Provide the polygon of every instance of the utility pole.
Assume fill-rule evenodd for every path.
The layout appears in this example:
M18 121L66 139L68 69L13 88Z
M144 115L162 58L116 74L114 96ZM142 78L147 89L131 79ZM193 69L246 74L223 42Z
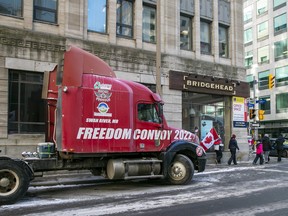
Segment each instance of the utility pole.
M161 79L161 0L157 0L157 12L156 35L157 33L156 42L156 92L162 97Z
M258 103L256 103L256 83L257 83L254 75L253 77L253 96L254 108L256 111L256 115L254 119L253 120L254 126L255 124L254 131L254 140L258 140L258 127L256 126L257 124L257 119L256 119L258 115Z

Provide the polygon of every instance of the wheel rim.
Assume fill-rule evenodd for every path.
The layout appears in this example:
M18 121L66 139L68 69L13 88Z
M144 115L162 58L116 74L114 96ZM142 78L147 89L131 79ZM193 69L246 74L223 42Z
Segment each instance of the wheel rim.
M178 162L175 162L171 165L170 170L170 176L175 180L179 180L183 179L186 175L186 169L184 165L182 163Z
M18 175L13 171L9 170L1 170L0 173L0 194L3 195L7 196L14 193L18 188L20 183Z

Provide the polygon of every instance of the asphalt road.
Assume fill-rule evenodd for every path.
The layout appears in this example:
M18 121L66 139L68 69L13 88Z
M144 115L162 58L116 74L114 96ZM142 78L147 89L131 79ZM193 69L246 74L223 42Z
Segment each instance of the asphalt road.
M115 215L156 216L218 215L222 216L239 215L284 216L288 215L288 160L284 159L281 163L276 163L276 158L272 158L270 164L260 165L253 166L251 163L240 163L236 166L220 165L209 165L204 173L196 173L191 184L183 186L172 186L157 180L125 181L109 182L101 180L96 180L92 177L85 183L85 176L78 175L75 179L60 177L54 178L55 182L53 183L52 179L46 181L46 186L35 186L30 187L26 196L20 201L14 205L0 206L0 216L13 215L39 215L43 216L66 215L84 216L101 215ZM33 183L37 185L37 181Z

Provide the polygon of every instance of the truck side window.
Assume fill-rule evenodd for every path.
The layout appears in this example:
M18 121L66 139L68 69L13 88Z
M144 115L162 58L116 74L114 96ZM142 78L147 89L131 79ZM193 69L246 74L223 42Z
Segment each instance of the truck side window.
M142 121L152 122L156 123L160 123L159 117L156 109L154 105L155 104L138 104L138 119Z

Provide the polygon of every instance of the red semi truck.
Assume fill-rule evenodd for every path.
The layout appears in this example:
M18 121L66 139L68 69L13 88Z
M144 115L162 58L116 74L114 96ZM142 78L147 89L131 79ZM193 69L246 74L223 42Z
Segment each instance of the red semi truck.
M47 120L46 141L37 145L37 151L33 153L27 152L22 153L23 159L15 159L7 157L0 157L0 204L13 204L24 195L28 189L30 181L37 175L47 171L66 170L90 170L93 175L101 175L110 179L164 178L172 184L188 184L194 176L194 169L204 172L206 161L206 153L199 144L199 138L194 134L184 130L173 128L168 126L163 114L163 102L159 96L143 85L138 83L116 78L115 73L104 61L88 52L71 45L65 52L63 58L53 71L44 74L43 92L42 96L47 102Z

